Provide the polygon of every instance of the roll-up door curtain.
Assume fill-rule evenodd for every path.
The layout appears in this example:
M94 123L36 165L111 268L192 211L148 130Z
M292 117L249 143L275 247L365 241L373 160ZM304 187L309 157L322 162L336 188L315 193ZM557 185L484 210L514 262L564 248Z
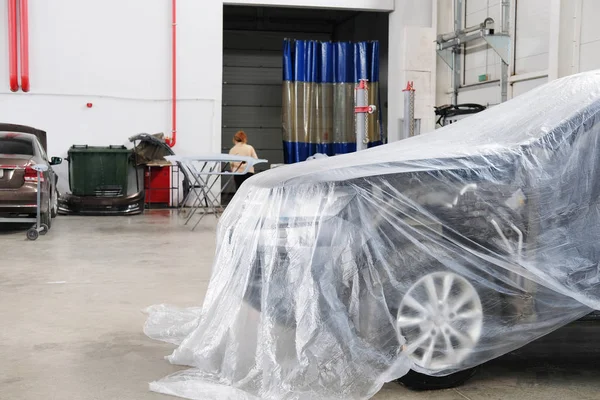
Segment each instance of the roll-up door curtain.
M283 122L284 159L287 164L303 161L317 153L333 155L356 152L355 112L355 88L360 79L367 79L369 103L377 106L380 111L379 86L379 43L375 41L354 43L346 42L321 42L289 39L284 41ZM368 147L382 144L382 126L380 113L377 111L368 117L367 131Z

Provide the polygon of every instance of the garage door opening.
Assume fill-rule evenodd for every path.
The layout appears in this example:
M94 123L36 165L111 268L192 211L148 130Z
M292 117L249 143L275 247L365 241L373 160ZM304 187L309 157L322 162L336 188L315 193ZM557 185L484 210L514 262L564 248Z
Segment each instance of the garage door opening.
M380 41L380 90L383 137L387 139L388 47L388 13L376 12L361 12L345 10L325 10L288 8L237 6L224 6L223 58L222 151L228 153L232 145L232 136L241 129L248 134L250 144L255 148L259 158L269 159L269 164L256 166L257 173L267 169L273 164L280 164L284 162L282 130L283 44L285 38L324 41ZM231 182L224 190L223 202L227 203L235 192L235 185Z

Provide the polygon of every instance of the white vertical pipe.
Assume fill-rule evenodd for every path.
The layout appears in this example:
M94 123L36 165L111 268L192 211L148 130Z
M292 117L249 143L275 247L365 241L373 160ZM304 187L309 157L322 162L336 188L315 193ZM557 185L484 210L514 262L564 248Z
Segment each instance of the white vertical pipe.
M367 148L368 138L368 127L367 120L369 115L365 112L355 112L355 125L356 147L357 151L365 150ZM355 107L368 107L368 97L367 84L364 83L365 88L363 88L363 80L360 81L355 90Z
M509 84L508 80L509 76L509 64L503 60L501 60L501 102L504 102L508 100L508 88ZM502 0L501 5L501 30L503 34L509 34L510 5L509 0Z
M432 97L432 103L434 106L438 104L437 93L437 67L438 66L434 65L431 70L431 77L430 86L432 89L431 93ZM433 33L434 37L437 37L438 31L438 1L432 1L432 11L431 13ZM437 55L436 46L431 46L432 55L432 59L436 61L438 60ZM432 129L433 131L436 125L434 122ZM425 126L425 132L427 132L427 128Z
M510 58L508 70L509 79L508 95L508 99L512 99L514 95L514 83L510 81L512 77L516 75L516 45L517 37L516 33L517 19L517 0L511 0L510 8L509 29L510 39L511 37L510 46Z
M452 81L453 93L452 104L457 105L458 103L458 99L459 89L462 83L462 56L463 46L461 46L457 49L453 49L452 52L453 76ZM464 7L463 0L453 0L454 12L454 34L463 28L463 19Z

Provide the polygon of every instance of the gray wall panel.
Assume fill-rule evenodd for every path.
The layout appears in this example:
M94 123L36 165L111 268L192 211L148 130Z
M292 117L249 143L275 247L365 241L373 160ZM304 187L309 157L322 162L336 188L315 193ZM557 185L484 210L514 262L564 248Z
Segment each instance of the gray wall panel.
M282 102L282 85L248 85L228 84L223 86L223 106L244 106L248 105L261 106L281 106Z
M241 106L228 106L223 108L223 128L237 128L245 130L249 130L252 128L280 128L282 124L281 121L281 107L263 107Z
M272 51L248 50L224 50L223 63L225 67L231 66L236 67L259 67L282 68L282 50Z
M224 84L242 84L265 85L281 85L283 78L283 71L282 67L275 68L255 67L224 67L223 72L223 76Z

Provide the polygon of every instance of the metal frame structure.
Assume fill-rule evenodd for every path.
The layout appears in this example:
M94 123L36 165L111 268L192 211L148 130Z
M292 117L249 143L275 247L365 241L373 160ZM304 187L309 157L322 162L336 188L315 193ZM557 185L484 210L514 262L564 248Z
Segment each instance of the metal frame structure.
M190 213L186 217L185 225L187 225L198 211L202 211L200 217L193 226L192 231L196 228L205 215L213 213L217 219L222 209L220 201L220 196L236 175L246 175L254 165L262 163L268 163L268 160L249 157L221 154L213 154L215 155L192 156L188 157L184 156L166 156L165 159L173 163L178 163L192 180L191 180L190 190L185 198L179 211L181 212L191 197L192 201ZM222 176L228 179L216 194L212 191L217 184ZM233 170L233 163L243 163L237 169Z
M465 0L454 0L454 32L438 35L436 41L438 54L453 71L452 79L453 95L452 101L453 105L458 105L458 94L461 86L462 70L462 64L461 55L465 44L477 40L484 39L491 48L500 56L502 65L500 82L501 88L501 102L508 100L508 87L509 79L508 72L512 47L509 31L510 0L502 0L501 5L502 10L500 28L500 32L496 34L495 21L491 18L487 18L479 25L463 28L463 13Z
M49 226L41 222L41 209L42 205L41 194L41 183L43 179L43 173L49 170L48 165L40 164L36 164L31 167L37 172L37 182L36 205L36 217L17 217L13 218L7 217L8 218L0 217L0 222L5 223L26 223L35 222L35 225L28 229L26 235L29 240L37 240L40 235L45 235L49 230ZM48 210L48 218L51 218L50 214L50 210Z

